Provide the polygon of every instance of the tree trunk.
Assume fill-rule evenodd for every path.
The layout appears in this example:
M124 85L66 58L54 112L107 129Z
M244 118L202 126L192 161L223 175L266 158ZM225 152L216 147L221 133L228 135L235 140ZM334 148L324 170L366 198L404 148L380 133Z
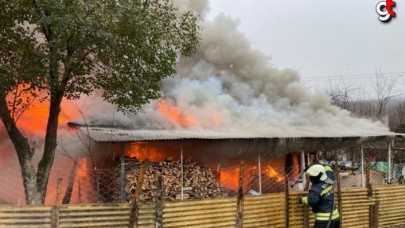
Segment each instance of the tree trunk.
M36 174L32 159L35 152L31 149L27 139L19 130L13 118L12 118L8 108L6 98L7 94L0 87L0 117L13 144L18 156L25 191L26 203L29 204L39 204L44 203L45 199L50 170L54 160L55 150L57 143L57 137L58 119L60 112L60 107L63 96L63 92L55 92L51 94L51 99L46 136L45 137L45 144L43 156L38 166L38 171Z
M26 204L32 204L37 205L42 203L41 196L38 194L37 181L36 173L32 163L32 160L26 160L24 164L21 165L21 161L20 160L21 171L23 179L23 183L25 192Z
M18 129L14 120L11 116L7 106L6 95L4 91L0 89L0 117L11 140L17 153L18 158L21 169L21 171L25 193L26 201L27 204L37 204L42 203L37 192L37 179L34 167L32 161L32 157L34 153L31 149L27 139L23 135Z
M40 197L43 204L46 196L47 185L48 185L49 176L54 159L55 155L55 151L57 144L57 136L58 120L61 109L60 107L63 96L63 92L56 92L51 95L51 100L49 112L48 122L46 131L44 151L43 156L41 160L38 165L37 180L37 190Z

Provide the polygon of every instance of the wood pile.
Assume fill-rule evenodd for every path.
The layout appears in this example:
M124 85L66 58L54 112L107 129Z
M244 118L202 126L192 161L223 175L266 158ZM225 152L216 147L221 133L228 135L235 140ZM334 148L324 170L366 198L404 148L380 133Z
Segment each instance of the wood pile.
M180 161L175 161L170 157L161 162L149 162L147 161L141 162L135 158L125 158L125 191L127 195L127 200L132 202L137 187L138 177L141 165L145 166L142 188L139 200L143 202L150 201L156 202L157 183L158 177L161 176L163 184L163 199L166 201L171 201L177 199L181 199L182 177ZM214 198L228 196L228 192L220 186L219 182L210 169L200 162L189 159L185 159L183 163L183 199L193 199ZM119 187L114 197L119 200ZM117 176L115 186L120 186L119 185L119 176Z

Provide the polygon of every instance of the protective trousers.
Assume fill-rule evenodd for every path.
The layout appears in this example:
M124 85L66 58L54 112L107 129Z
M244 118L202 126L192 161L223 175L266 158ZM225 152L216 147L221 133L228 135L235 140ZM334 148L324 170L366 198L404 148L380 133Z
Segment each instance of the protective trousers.
M321 221L315 220L314 227L315 228L327 228L328 221ZM330 226L329 224L329 228L340 228L340 218L334 220L331 220Z

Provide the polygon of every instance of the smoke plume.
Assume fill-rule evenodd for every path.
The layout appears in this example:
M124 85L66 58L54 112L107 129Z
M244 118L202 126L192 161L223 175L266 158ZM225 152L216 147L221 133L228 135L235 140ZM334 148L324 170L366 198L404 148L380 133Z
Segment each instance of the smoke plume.
M197 54L190 58L181 58L178 68L178 74L173 78L166 79L163 83L163 93L165 101L173 109L179 112L177 119L169 118L162 110L160 101L154 101L144 107L144 112L139 114L135 119L135 129L179 129L230 132L235 132L252 136L279 137L336 136L357 136L379 135L388 133L388 129L378 122L373 122L369 120L351 117L348 112L331 105L329 97L324 94L311 94L302 86L298 73L291 69L280 70L270 64L270 58L258 50L253 49L247 39L238 30L238 21L220 13L213 21L207 21L201 34L202 44ZM179 118L188 118L190 122L178 121Z

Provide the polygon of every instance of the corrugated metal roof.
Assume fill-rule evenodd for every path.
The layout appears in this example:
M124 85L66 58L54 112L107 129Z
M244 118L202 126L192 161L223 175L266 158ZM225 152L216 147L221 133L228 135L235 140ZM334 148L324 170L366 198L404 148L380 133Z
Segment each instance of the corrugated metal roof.
M218 132L203 130L139 130L105 127L80 127L80 130L94 140L98 142L126 142L149 141L166 140L199 139L213 140L230 139L257 139L290 138L349 138L360 137L364 138L379 137L385 137L403 136L403 134L398 134L391 132L384 134L374 134L352 135L325 135L309 134L301 136L274 136L270 134L260 134L248 132L242 132L236 133L231 131L227 132Z

